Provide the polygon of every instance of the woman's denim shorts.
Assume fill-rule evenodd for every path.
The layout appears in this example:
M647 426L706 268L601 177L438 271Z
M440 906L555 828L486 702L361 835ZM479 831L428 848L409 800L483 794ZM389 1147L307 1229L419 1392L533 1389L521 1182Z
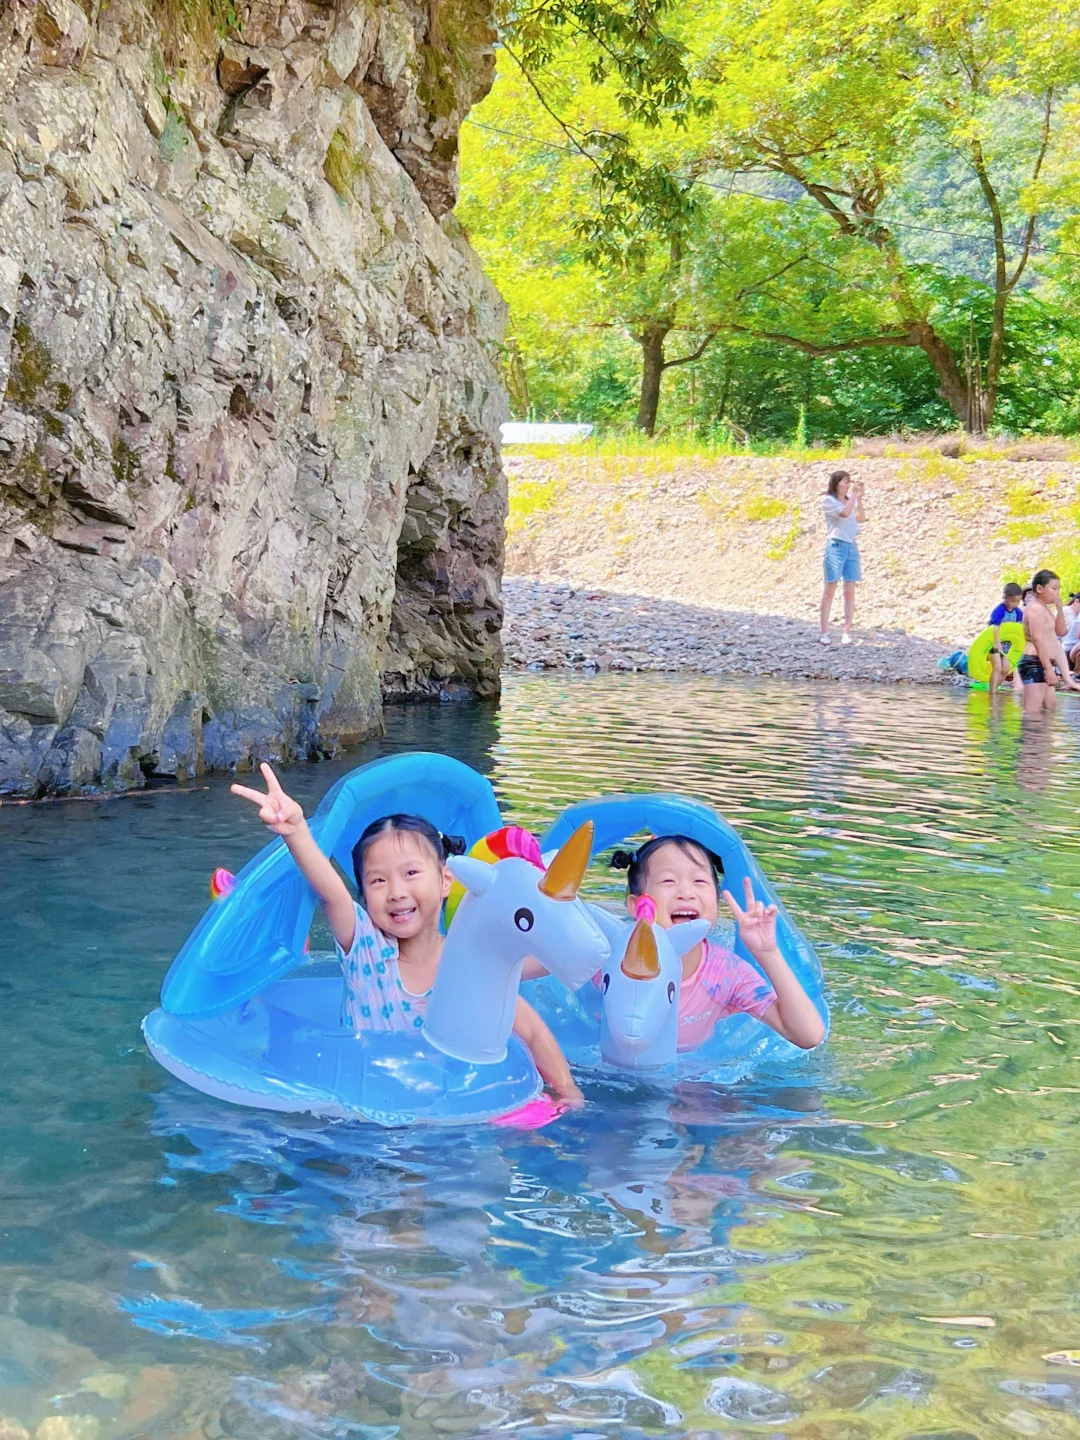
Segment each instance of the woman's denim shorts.
M824 579L827 584L839 582L859 582L862 578L859 552L856 542L834 538L827 541L824 558Z

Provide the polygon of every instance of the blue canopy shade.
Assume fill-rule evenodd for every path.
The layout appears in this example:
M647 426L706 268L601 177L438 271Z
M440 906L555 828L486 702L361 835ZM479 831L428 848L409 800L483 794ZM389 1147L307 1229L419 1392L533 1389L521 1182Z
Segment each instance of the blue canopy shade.
M828 1010L820 996L824 976L820 960L779 899L769 881L735 828L717 812L703 803L674 794L620 794L579 802L563 812L540 842L544 853L557 849L587 819L594 824L593 856L644 831L657 836L680 835L696 842L719 858L724 872L724 884L739 904L744 900L744 879L750 877L756 895L777 906L777 943L786 960L825 1018ZM753 962L740 937L733 948L744 958Z
M161 990L162 1009L177 1016L208 1017L223 1013L255 995L301 962L317 898L299 871L281 838L272 840L240 871L232 891L209 907L169 969ZM348 773L327 794L308 823L318 846L352 877L351 850L369 823L391 813L419 814L441 832L463 836L469 846L503 824L491 782L465 764L445 755L416 752L380 759Z

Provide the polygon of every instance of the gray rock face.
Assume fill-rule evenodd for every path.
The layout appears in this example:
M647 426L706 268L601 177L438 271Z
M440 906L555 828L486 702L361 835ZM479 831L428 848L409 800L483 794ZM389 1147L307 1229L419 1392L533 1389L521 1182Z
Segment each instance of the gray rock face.
M0 598L0 794L142 785L151 773L189 777L205 767L246 768L258 759L317 755L380 727L382 693L497 692L505 483L496 446L505 403L494 364L504 310L454 221L457 129L467 108L486 92L494 66L486 0L452 0L446 5L260 0L243 3L114 0L87 13L72 0L32 0L0 10ZM180 35L162 25L186 14L194 34Z

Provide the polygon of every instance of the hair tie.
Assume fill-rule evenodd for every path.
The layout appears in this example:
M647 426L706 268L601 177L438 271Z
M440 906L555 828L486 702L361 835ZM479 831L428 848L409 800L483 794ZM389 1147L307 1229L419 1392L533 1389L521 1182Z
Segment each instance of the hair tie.
M609 868L620 870L628 870L635 863L636 857L635 852L617 849L612 853L609 863Z
M440 834L445 857L454 856L461 856L466 853L467 847L464 837L457 835Z
M643 894L636 897L634 909L635 919L651 924L655 922L657 913L656 901L649 894Z

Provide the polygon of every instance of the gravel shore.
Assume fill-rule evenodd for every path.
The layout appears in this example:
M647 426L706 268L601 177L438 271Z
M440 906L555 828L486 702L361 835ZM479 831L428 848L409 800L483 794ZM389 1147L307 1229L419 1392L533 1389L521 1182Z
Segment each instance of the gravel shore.
M1068 459L955 459L936 454L887 457L853 455L845 466L867 485L867 522L859 538L866 583L859 587L855 644L840 647L841 597L834 604L833 646L817 643L823 536L821 499L835 461L748 457L685 459L504 456L510 482L504 640L509 668L573 668L681 671L875 682L942 683L936 661L980 633L1006 579L1024 578L1049 561L1062 569L1080 541L1080 517L1075 506L1080 467Z
M897 631L859 630L852 645L840 646L838 631L830 648L819 644L817 627L787 617L718 609L595 589L582 589L521 577L506 577L503 594L507 614L503 632L507 668L691 672L873 682L941 683L943 677L936 668L941 646Z

